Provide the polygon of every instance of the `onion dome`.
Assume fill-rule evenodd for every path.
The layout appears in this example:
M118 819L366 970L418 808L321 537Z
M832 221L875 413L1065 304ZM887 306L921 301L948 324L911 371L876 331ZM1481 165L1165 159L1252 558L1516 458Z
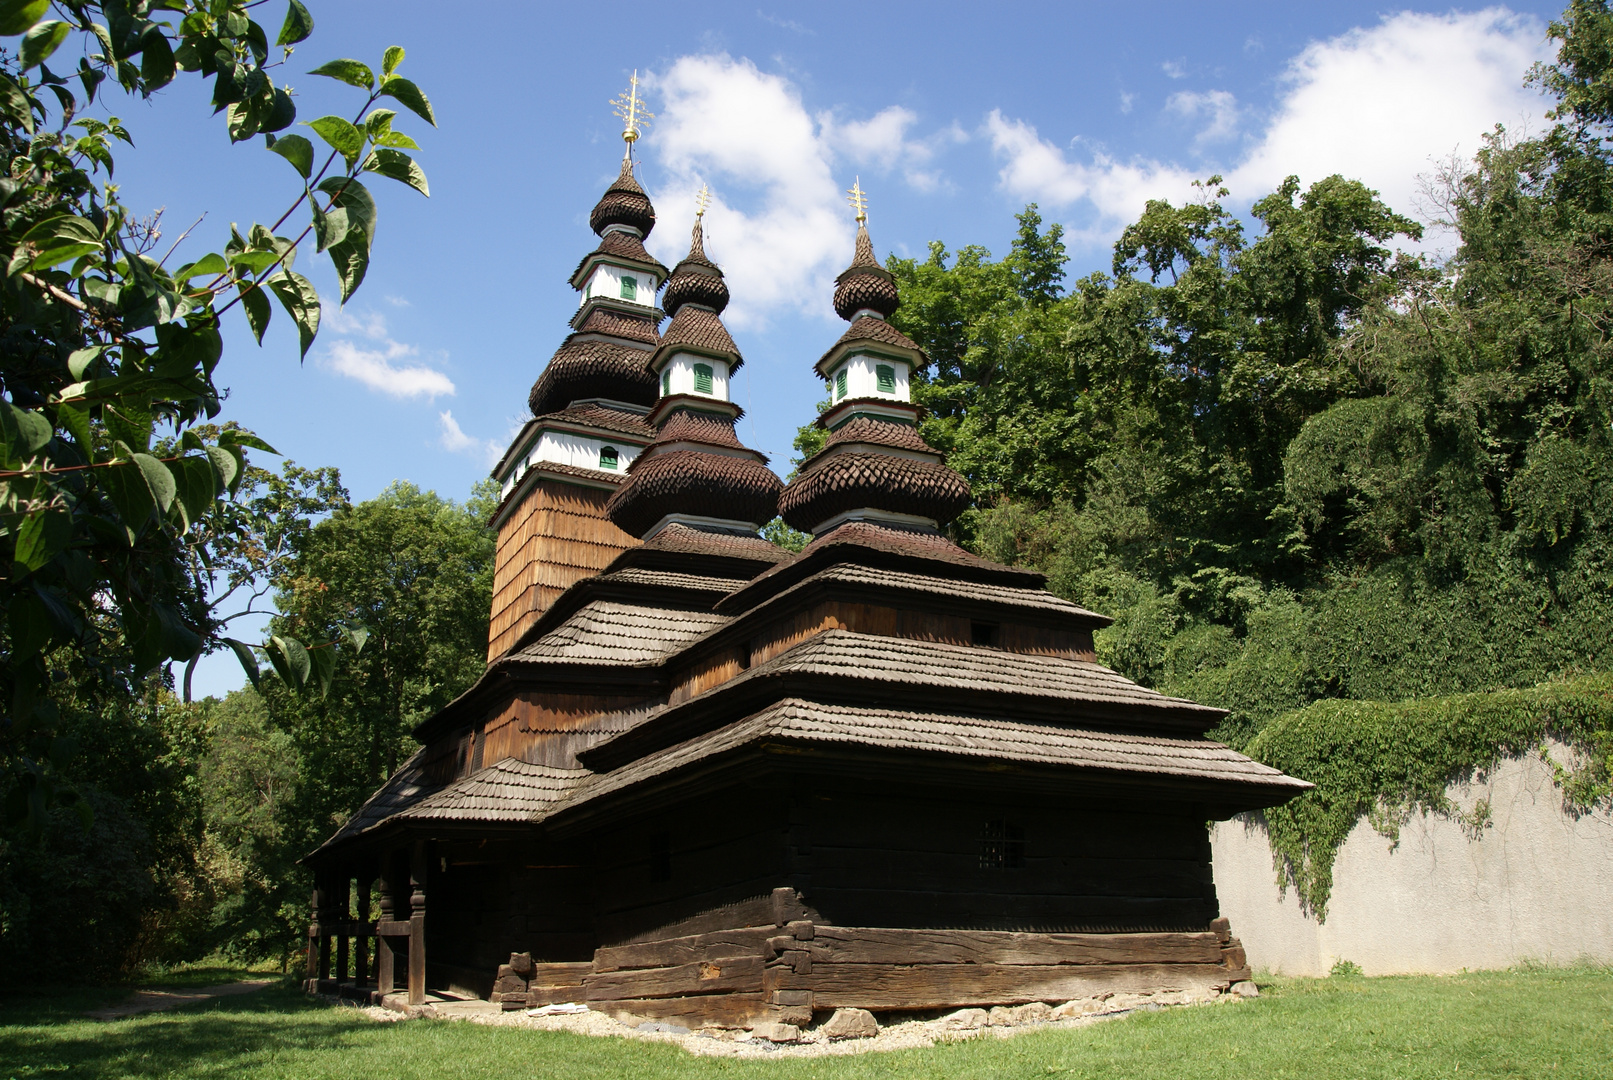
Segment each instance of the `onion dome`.
M590 214L590 226L596 234L603 236L611 226L623 226L635 230L641 238L647 238L654 226L656 219L654 208L646 194L633 175L631 157L624 157L619 177L607 190Z
M850 191L859 226L852 265L837 279L834 306L852 325L815 365L816 373L828 381L833 403L816 424L830 433L822 451L803 462L779 499L779 511L789 525L821 536L847 522L860 520L910 529L937 530L968 507L972 491L966 479L945 465L943 455L925 443L916 426L923 411L909 400L909 379L929 362L920 347L884 320L901 302L893 277L877 265L866 227L866 202L859 183Z
M652 455L648 451L636 462L629 479L610 499L605 508L613 523L631 535L644 538L661 522L707 523L752 532L775 516L782 483L766 465L754 458L687 450L675 450Z
M706 257L703 248L703 226L701 216L697 216L693 228L689 255L675 267L662 299L662 307L667 315L676 317L684 304L697 304L719 314L726 308L730 295L719 268Z
M892 275L879 265L875 257L865 222L859 222L854 257L851 265L835 279L834 307L839 316L849 321L860 311L873 311L883 318L889 317L900 305L898 290Z
M645 348L599 340L586 340L581 333L568 336L532 388L528 402L534 415L543 415L564 408L574 400L607 399L644 407L654 404L657 394L656 378L648 366L649 353Z

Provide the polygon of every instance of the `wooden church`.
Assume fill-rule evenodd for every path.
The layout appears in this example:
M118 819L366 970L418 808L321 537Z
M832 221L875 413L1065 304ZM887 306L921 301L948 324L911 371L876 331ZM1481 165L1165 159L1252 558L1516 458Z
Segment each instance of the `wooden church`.
M308 859L317 879L309 955L309 988L379 1001L422 1003L431 992L492 998L509 1008L573 1001L619 1015L734 1027L806 1022L844 1005L880 1012L1061 1001L1107 991L1208 990L1248 977L1243 953L1218 911L1206 822L1285 802L1310 786L1204 738L1224 713L1136 685L1095 661L1092 632L1111 621L1045 591L1043 575L976 558L942 530L969 502L969 485L921 438L907 388L926 355L887 320L900 304L894 279L876 261L860 204L853 261L837 279L832 304L849 326L814 365L833 390L825 447L786 485L736 436L728 386L743 357L720 318L730 295L721 269L707 257L698 215L688 255L670 272L644 249L656 215L632 169L633 119L621 172L590 214L598 242L569 279L582 298L567 336L532 388L530 419L494 472L502 487L487 671L472 688L414 731L422 748ZM813 540L794 555L757 536L777 513Z

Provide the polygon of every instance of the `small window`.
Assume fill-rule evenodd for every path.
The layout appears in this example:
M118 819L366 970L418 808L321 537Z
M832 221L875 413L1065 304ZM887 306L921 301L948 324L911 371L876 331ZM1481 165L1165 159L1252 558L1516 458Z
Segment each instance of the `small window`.
M697 364L693 366L694 380L694 388L697 393L709 394L713 393L713 370L709 365Z
M671 394L671 377L672 373L670 367L663 371L661 381L662 394L665 396Z
M837 374L835 378L835 391L837 400L845 398L847 391L848 377L846 369L842 368Z
M637 282L635 278L624 276L621 280L620 294L622 299L631 300L636 300Z
M993 624L981 622L971 622L971 643L978 646L995 646L997 639L997 627Z
M980 846L979 865L982 870L1002 870L1023 868L1025 856L1024 828L1005 820L997 819L985 822Z
M896 386L894 369L888 365L878 365L876 368L877 388L880 393L889 393L894 394Z
M603 470L616 470L619 465L619 454L617 448L610 446L605 446L600 450L599 461L599 468Z
M649 857L648 861L649 879L653 882L661 882L670 881L672 876L670 840L670 833L660 832L649 836Z

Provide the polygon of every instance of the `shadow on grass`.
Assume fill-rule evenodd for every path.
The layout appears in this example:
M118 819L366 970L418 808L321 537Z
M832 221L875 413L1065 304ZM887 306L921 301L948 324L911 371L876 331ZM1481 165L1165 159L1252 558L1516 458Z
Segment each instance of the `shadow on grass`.
M116 1021L95 1021L84 1016L85 1011L120 1001L129 991L80 989L36 996L22 1002L13 994L0 1011L0 1078L58 1075L96 1079L139 1075L190 1074L200 1061L211 1070L230 1072L233 1064L244 1064L292 1047L302 1050L336 1049L347 1045L357 1033L376 1030L374 1022L355 1015L348 1021L289 985Z

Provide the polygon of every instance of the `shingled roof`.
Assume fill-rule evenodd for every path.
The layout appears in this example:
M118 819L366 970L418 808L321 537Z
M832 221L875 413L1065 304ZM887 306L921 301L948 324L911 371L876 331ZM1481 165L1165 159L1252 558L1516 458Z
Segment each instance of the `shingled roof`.
M973 605L987 605L997 609L1013 609L1034 615L1064 617L1086 626L1099 627L1109 625L1112 620L1044 590L977 582L962 582L930 575L848 563L833 564L776 594L773 603L821 584L842 584L925 595Z
M452 821L521 822L535 819L574 789L591 774L586 770L568 770L530 763L514 758L505 758L445 787L398 814L398 821Z
M569 796L546 807L541 816L553 817L597 799L751 745L773 741L832 744L1094 770L1110 773L1181 778L1290 793L1308 790L1312 785L1252 760L1222 744L1200 739L1128 734L959 713L895 710L816 702L794 697L780 700L744 720L698 736L582 781Z
M558 627L507 657L508 663L572 663L634 666L653 665L727 620L712 613L633 604L610 600L594 600L582 606Z
M881 343L924 355L919 346L899 330L884 320L865 315L854 321L830 349L826 351L816 364L815 369L821 375L826 375L823 366L842 346L862 341Z
M1054 656L1013 653L989 648L871 635L833 628L817 634L712 689L652 714L643 724L586 752L584 764L604 771L734 720L734 714L784 690L790 694L831 693L839 700L879 704L897 699L957 709L1010 709L1036 720L1054 719L1061 723L1128 728L1144 722L1158 731L1198 737L1226 715L1225 711L1163 694L1137 684L1100 664Z
M409 757L377 791L321 846L320 850L336 845L359 835L408 809L442 788L442 784L431 781L425 770L425 749L421 748Z

